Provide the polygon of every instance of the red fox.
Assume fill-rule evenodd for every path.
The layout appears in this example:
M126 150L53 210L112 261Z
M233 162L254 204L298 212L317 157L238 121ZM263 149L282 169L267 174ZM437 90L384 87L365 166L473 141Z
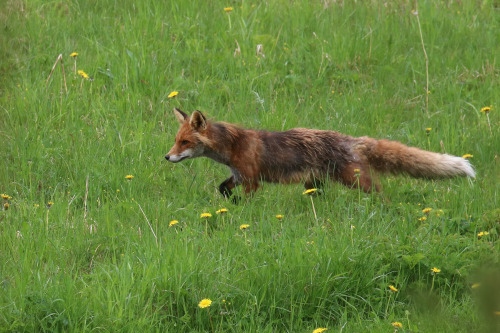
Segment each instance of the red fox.
M258 189L260 181L285 184L303 182L307 190L318 187L328 179L333 179L349 187L360 187L364 192L380 191L379 185L372 180L371 170L395 174L404 173L417 178L441 178L457 176L475 177L475 172L469 161L464 158L421 150L417 148L409 147L397 141L379 140L368 137L353 137L332 131L300 128L296 128L281 132L272 132L261 130L244 129L230 123L208 121L200 111L194 111L190 116L176 108L174 113L180 124L180 128L176 136L174 145L165 157L168 161L176 163L186 159L205 156L231 168L231 176L219 185L219 190L224 197L232 196L232 189L238 185L242 184L247 194Z

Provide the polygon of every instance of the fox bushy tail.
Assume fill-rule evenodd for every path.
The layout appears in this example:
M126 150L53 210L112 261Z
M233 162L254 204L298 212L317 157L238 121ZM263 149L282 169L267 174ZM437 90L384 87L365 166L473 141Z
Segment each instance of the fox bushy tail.
M467 176L475 178L475 170L467 159L451 155L432 152L419 149L414 147L410 147L396 141L382 140L378 140L364 137L360 138L362 143L361 146L365 156L372 168L380 172L393 173L393 174L404 173L417 178L445 178L457 176Z

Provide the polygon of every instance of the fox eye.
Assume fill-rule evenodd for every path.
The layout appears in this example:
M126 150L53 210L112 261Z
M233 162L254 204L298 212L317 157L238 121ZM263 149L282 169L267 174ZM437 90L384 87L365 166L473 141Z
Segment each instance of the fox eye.
M190 142L186 140L182 140L184 141L181 141L181 144L182 146L187 144Z

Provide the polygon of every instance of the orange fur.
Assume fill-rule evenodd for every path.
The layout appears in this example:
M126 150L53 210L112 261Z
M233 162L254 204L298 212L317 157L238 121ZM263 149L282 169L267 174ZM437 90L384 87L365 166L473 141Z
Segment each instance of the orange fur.
M367 137L356 138L336 132L301 128L297 128L282 132L273 132L244 129L229 123L208 121L201 112L195 110L190 117L179 109L173 109L181 127L176 135L175 144L165 157L172 162L179 162L187 158L208 157L231 168L231 176L220 184L219 189L224 196L231 196L233 187L242 184L246 193L250 193L258 189L260 181L287 183L303 182L307 189L319 186L328 179L334 179L347 186L359 188L366 192L379 191L379 185L375 184L371 174L375 171L397 174L404 173L414 177L427 178L438 178L458 176L475 177L475 173L469 162L465 158L431 152L408 146L395 141L379 140Z

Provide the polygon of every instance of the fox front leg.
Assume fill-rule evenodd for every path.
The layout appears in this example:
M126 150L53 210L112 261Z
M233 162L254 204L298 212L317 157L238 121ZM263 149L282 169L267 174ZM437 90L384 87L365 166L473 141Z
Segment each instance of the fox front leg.
M234 175L233 175L227 179L219 185L219 190L220 192L226 199L231 198L231 200L234 204L238 204L240 202L241 198L238 196L232 196L232 189L238 185L240 185L235 182Z
M226 198L229 198L232 194L232 190L236 185L234 179L234 175L232 175L224 181L219 185L219 190L222 195Z

